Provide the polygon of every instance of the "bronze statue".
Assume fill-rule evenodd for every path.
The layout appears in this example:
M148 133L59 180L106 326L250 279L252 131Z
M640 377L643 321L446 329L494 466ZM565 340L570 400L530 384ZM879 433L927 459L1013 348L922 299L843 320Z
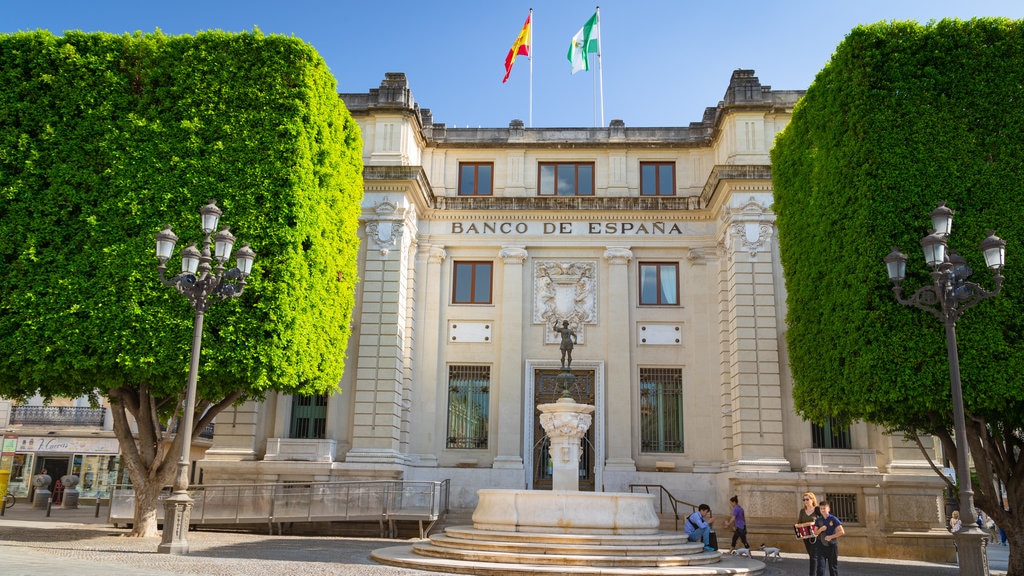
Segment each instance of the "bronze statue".
M566 370L570 369L572 360L572 351L576 342L576 333L569 325L568 320L563 320L561 328L558 324L557 319L553 329L561 335L561 342L560 346L561 356L561 367Z

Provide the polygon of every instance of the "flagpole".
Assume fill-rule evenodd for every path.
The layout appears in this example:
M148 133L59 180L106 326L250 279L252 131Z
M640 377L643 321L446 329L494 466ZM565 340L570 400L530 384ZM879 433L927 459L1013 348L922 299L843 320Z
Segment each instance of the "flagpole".
M529 127L532 127L532 116L533 94L533 62L532 58L534 50L533 33L534 22L532 17L534 9L530 8L529 18L530 22L529 37L529 52L530 70L529 93Z
M603 69L601 53L603 48L603 41L601 37L600 14L599 6L597 6L596 11L597 17L596 21L598 29L598 50L597 54L598 64L598 72L600 88L600 112L601 122L600 127L604 127L604 111L603 88Z

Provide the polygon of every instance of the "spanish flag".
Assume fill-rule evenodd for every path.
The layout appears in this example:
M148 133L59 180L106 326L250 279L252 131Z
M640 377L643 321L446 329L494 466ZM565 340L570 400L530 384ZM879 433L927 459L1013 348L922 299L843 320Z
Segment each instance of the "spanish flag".
M520 32L508 53L505 60L505 67L506 73L502 82L505 83L509 77L515 60L518 55L530 56L530 45L532 40L531 31L532 8Z

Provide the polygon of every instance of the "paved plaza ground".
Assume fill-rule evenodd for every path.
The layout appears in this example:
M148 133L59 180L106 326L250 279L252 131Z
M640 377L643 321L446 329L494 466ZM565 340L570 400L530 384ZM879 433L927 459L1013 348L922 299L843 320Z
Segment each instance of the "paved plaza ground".
M156 553L161 538L128 538L128 531L107 524L103 513L96 519L94 507L71 510L52 509L48 518L45 510L34 510L22 502L0 517L0 575L13 576L61 573L77 576L110 576L112 572L135 576L203 575L220 576L358 575L363 576L434 576L442 573L383 566L368 559L371 550L413 542L409 538L387 539L365 536L323 537L276 535L201 530L189 533L190 555L174 556ZM844 576L955 576L960 572L955 565L876 559L840 557L840 570ZM807 560L805 555L784 554L781 562L768 562L765 576L802 576L807 574ZM1009 548L996 545L989 547L990 566L994 574L1005 573Z

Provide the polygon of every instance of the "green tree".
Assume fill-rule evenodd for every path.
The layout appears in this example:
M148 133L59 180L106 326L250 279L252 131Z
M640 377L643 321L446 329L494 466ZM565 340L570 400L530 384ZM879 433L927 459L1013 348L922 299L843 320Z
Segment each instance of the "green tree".
M967 311L957 326L969 448L977 471L974 487L977 505L993 517L1012 539L1009 575L1024 575L1024 435L1024 314L1024 277L1012 263L1021 250L1024 226L1018 206L1024 171L1024 22L1001 19L977 19L969 21L945 20L930 23L894 22L857 27L848 35L806 92L772 151L775 204L788 297L788 342L797 411L819 424L830 418L866 420L913 439L927 433L938 439L950 460L965 447L953 444L951 396L944 327L934 316L895 302L882 260L897 245L910 256L904 288L910 291L932 282L918 246L929 230L928 213L944 200L956 213L950 244L976 272L972 280L994 287L978 246L991 229L1008 241L1009 267L1001 295ZM1004 511L998 484L1006 488L1010 511Z
M244 399L261 399L268 390L310 395L335 390L342 375L352 313L358 243L356 228L362 194L362 145L358 127L337 95L336 82L314 48L295 38L264 35L257 30L251 33L204 32L191 36L67 32L62 38L43 31L0 36L0 351L0 395L19 399L39 392L46 397L108 396L114 415L114 428L137 495L134 535L155 534L157 496L174 475L180 444L160 430L180 415L190 357L193 312L187 300L157 280L153 235L170 223L186 243L202 241L197 210L213 198L224 211L222 222L258 253L244 295L211 306L206 315L193 433L205 428L221 410ZM177 256L168 263L171 274L178 269Z

